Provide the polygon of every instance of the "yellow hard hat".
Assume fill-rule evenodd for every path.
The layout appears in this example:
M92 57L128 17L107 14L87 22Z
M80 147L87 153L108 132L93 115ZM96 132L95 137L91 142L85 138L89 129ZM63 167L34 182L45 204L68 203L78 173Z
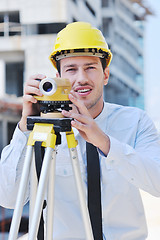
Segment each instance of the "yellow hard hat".
M75 22L69 24L63 29L58 33L56 40L54 44L53 50L49 58L56 69L56 62L61 59L64 58L72 56L97 56L103 58L105 58L107 63L108 67L110 63L112 58L112 54L110 50L109 49L104 37L101 32L101 31L96 28L93 28L90 23L84 22Z

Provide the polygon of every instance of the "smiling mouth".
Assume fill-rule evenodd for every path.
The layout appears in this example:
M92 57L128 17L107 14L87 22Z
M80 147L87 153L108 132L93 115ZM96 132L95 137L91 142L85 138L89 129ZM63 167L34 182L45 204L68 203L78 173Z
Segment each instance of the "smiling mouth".
M91 91L91 89L80 89L75 92L81 93L85 93Z

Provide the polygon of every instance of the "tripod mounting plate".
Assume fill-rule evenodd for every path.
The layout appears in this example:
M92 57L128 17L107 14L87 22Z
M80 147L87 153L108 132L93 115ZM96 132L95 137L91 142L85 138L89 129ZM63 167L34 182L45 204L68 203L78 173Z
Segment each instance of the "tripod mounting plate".
M28 117L27 118L27 129L29 130L33 130L34 124L36 123L40 123L53 124L54 126L55 133L56 132L67 132L71 131L71 120L74 120L71 118L44 118L37 116L30 116Z

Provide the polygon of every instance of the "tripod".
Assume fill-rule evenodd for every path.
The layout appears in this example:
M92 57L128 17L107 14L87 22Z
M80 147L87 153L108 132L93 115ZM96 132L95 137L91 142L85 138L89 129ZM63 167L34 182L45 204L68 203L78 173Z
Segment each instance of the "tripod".
M47 192L47 208L46 231L46 240L53 240L53 228L54 194L54 180L55 174L56 152L55 146L60 143L59 139L60 135L60 132L65 132L73 169L78 194L80 207L83 221L85 229L86 239L89 240L93 240L93 235L87 206L84 193L80 170L76 146L77 146L77 142L75 139L73 131L71 127L71 118L49 119L38 117L27 117L27 128L30 130L34 130L30 134L28 139L26 155L23 168L15 209L13 215L9 236L9 240L16 240L20 223L27 186L29 182L29 177L31 177L30 203L29 226L29 240L36 240L44 201L46 192ZM37 141L41 141L42 145L45 149L45 152L42 165L40 175L39 182L37 185L37 178L35 172L35 163L33 154L33 150Z

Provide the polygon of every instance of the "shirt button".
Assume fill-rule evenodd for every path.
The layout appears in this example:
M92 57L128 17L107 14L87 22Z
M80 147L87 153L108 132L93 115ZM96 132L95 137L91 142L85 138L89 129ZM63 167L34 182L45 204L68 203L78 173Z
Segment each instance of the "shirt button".
M67 175L67 170L65 168L63 173L65 174L63 175Z

